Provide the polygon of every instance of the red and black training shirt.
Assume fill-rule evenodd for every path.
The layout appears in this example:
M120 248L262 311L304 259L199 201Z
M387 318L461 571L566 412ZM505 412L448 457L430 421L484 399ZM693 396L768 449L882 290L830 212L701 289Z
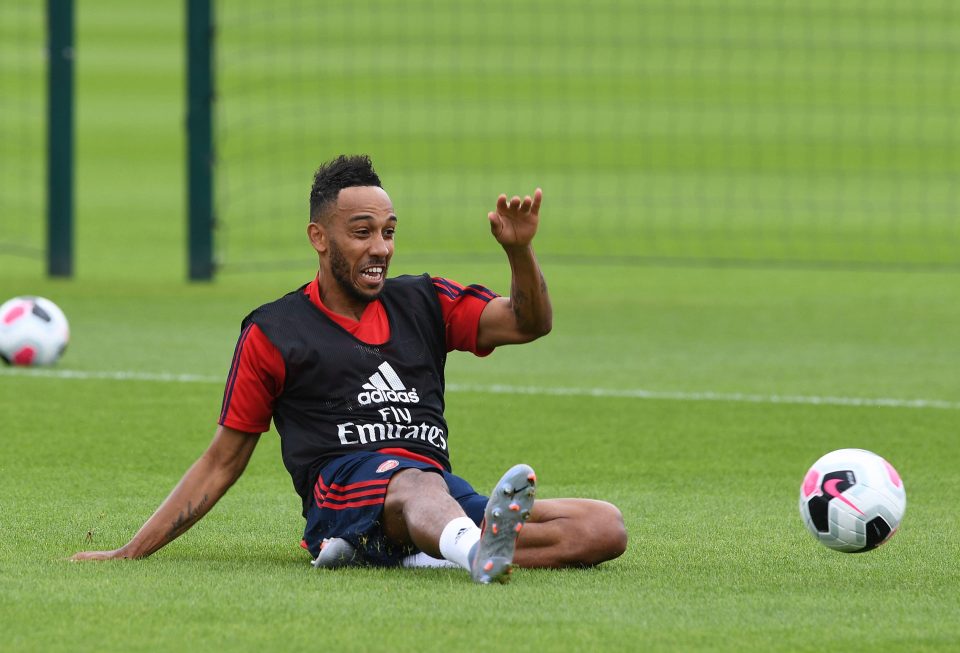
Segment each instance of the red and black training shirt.
M218 424L243 432L262 433L269 430L276 400L284 390L286 369L280 352L254 322L244 328L238 340L228 376ZM480 285L462 285L454 281L440 277L433 277L432 281L441 310L445 333L446 351L467 351L479 356L487 356L493 350L482 350L477 348L477 333L480 315L489 301L499 295ZM358 340L371 346L382 345L390 339L390 324L382 302L377 299L368 305L359 321L332 312L320 301L319 282L316 278L304 287L303 293L314 305L334 322Z

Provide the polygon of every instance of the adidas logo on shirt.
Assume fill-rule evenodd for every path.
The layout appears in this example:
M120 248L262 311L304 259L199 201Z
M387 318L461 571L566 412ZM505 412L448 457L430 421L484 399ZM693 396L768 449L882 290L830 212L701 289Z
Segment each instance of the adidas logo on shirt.
M396 403L419 403L419 397L415 388L407 390L395 371L387 362L383 362L377 369L378 371L369 377L369 381L362 386L363 391L358 394L357 401L362 405L366 405L389 402Z

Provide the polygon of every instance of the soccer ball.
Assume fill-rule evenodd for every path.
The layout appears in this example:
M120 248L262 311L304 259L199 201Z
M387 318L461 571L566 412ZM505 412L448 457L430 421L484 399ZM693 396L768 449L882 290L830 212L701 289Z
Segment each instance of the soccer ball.
M22 296L11 299L0 306L0 356L7 364L28 366L33 365L51 365L61 357L69 341L69 327L66 317L59 307L51 301L42 297Z
M799 510L805 526L819 542L832 549L844 552L862 552L876 548L891 538L899 526L906 508L906 496L903 482L893 466L877 454L861 449L841 449L829 453L817 460L806 474L800 489Z

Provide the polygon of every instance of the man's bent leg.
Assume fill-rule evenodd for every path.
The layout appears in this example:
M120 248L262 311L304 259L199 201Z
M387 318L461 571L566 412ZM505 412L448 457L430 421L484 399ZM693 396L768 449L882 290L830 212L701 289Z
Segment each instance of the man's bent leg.
M620 510L608 502L586 499L548 499L537 501L534 506L531 517L518 540L514 563L522 567L547 567L552 568L594 565L618 557L626 550L627 534Z
M342 550L330 560L331 553L337 553L336 548L329 552L330 547L344 539L358 555L352 559L357 563L382 566L399 565L404 557L416 552L416 547L388 537L383 530L384 512L388 487L393 476L410 469L438 469L429 463L390 456L375 452L357 452L336 458L319 470L311 499L306 506L306 522L301 545L317 560L320 567L340 566L353 556L343 554Z
M475 523L466 515L458 502L450 495L445 479L431 471L405 470L394 475L388 487L383 513L383 532L391 540L402 545L412 545L435 558L438 554L470 570L474 580L481 583L506 582L512 565L517 536L532 513L536 478L532 469L525 465L515 465L498 482L486 506L484 530L481 534Z
M413 546L433 557L441 557L440 541L444 528L453 520L466 517L463 510L450 494L442 475L428 470L406 469L394 475L389 483L383 510L383 532L390 539L399 544Z

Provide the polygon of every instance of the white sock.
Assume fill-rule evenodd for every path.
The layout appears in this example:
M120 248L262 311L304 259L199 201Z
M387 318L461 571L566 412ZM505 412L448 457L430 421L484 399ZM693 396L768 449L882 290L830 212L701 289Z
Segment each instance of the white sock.
M465 569L470 570L469 552L480 539L481 531L469 517L463 516L452 520L445 526L441 534L439 545L440 550L444 558L457 564Z
M439 558L435 558L423 552L407 556L402 561L403 568L460 568L457 564L448 560Z

